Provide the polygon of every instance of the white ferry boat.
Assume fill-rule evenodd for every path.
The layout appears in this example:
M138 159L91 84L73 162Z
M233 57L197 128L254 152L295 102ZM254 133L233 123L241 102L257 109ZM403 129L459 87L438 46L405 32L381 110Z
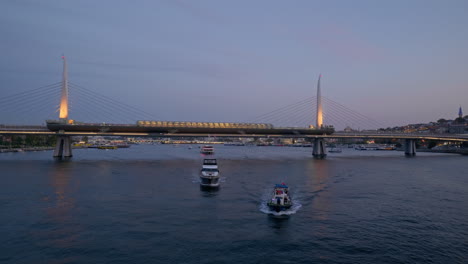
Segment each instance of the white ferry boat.
M374 144L366 144L364 145L360 145L355 147L356 150L377 150L378 148L378 146Z
M200 152L200 153L208 155L214 154L214 147L210 145L205 145L201 147Z
M200 172L200 182L201 186L208 187L218 187L220 183L219 181L220 177L220 176L216 159L204 159L202 168Z

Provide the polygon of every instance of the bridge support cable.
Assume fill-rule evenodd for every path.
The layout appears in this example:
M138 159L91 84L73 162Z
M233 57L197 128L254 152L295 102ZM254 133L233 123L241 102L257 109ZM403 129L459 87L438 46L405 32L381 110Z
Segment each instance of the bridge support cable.
M317 97L310 97L295 103L290 104L259 116L249 121L252 122L256 122L271 123L275 125L286 126L306 126L313 124L317 109ZM352 126L353 128L366 129L374 129L384 127L385 125L371 118L361 114L345 106L325 97L322 97L324 105L323 116L324 114L324 124L328 125L332 125L338 128L344 128L344 126Z
M115 123L135 123L137 119L142 119L142 115L138 115L121 108L118 104L105 102L95 95L89 93L85 91L77 89L74 89L70 91L71 97L72 109L76 109L74 113L75 119L79 119L89 121L93 120L103 122L103 121L107 122L111 121ZM83 112L87 112L88 115L81 119Z
M135 122L134 116L130 117L127 112L122 112L118 107L109 105L104 103L97 98L80 90L75 89L70 91L70 112L74 119L85 120L88 122L104 122L123 123L127 122L131 120L130 122Z
M8 102L16 98L24 98L25 95L28 96L35 93L41 93L47 90L52 89L56 89L56 88L61 86L61 82L57 82L59 83L55 83L47 85L32 89L17 93L0 98L0 104L3 104L4 102Z
M297 105L307 103L313 99L314 98L306 98L306 99L290 104L274 110L261 115L257 116L253 118L249 119L249 122L259 122L268 118L276 116L277 114L291 109L292 108L296 107Z
M315 120L317 104L315 99L310 103L312 104L307 105L305 109L301 111L298 111L292 120L294 121L293 126L305 127L309 127L308 126L316 123Z
M71 138L71 136L66 136L60 135L57 137L57 141L53 156L54 157L60 158L65 157L72 157Z
M276 124L275 125L284 127L293 126L297 123L301 121L299 121L299 116L304 115L303 113L308 111L311 107L313 104L313 102L304 102L304 103L296 105L295 107L290 109L289 111L285 111L280 113L278 113L278 115L265 120L266 121L264 122ZM306 126L308 125L302 124Z
M118 114L125 114L128 116L132 115L132 121L134 122L137 120L145 119L149 120L153 120L155 119L154 115L142 110L111 98L93 91L89 89L76 84L70 83L70 87L74 89L72 90L77 90L81 91L81 94L90 97L94 98L101 102L101 104L106 105L110 105L114 110L118 110ZM135 120L135 115L137 117Z
M291 104L272 111L259 116L251 120L250 122L254 122L273 123L282 125L286 125L282 122L286 121L290 122L293 117L297 115L297 110L300 109L310 107L311 103L312 103L316 100L312 97L313 98L308 98L295 103Z
M317 159L322 159L326 157L327 156L325 143L323 138L315 138L314 141L313 145L313 149L312 156Z
M344 117L345 116L350 119L354 121L356 121L363 125L367 126L367 128L377 128L385 126L385 125L371 118L361 114L334 101L325 97L322 98L325 100L327 107L328 105L327 109L329 109L334 113L338 114Z
M70 93L71 101L71 110L76 109L73 113L74 119L85 120L88 122L108 122L110 121L114 123L134 123L136 117L130 115L126 112L122 111L116 106L109 105L104 103L97 98L91 95L87 94L75 89L74 91Z
M314 111L315 110L311 109L316 107L316 105L314 101L309 102L309 103L298 108L284 116L283 116L281 120L276 123L281 124L281 126L294 127L307 127L315 123L314 116Z
M17 108L19 109L14 111L17 113L26 112L30 113L35 110L37 106L45 106L50 108L52 106L50 105L55 105L59 91L55 90L52 90L45 93L35 96L30 97L20 101L13 104L6 104L5 106L9 107L13 106L15 108L11 108L13 109Z
M341 104L326 97L323 97L328 103L333 104L333 105L338 107L339 108L349 112L359 117L364 119L368 119L378 123L378 122L369 117L368 117L345 106Z
M406 157L407 156L415 156L416 154L416 141L413 139L405 139L404 149Z
M44 89L40 91L37 90L27 94L22 93L20 94L10 96L3 98L0 99L0 107L9 107L13 105L14 106L23 107L21 108L27 107L27 103L38 101L38 99L45 98L49 96L52 94L59 92L57 88L61 86L54 86L56 87L51 87Z
M345 125L346 126L350 126L355 128L369 128L373 126L371 125L370 125L363 120L334 109L325 109L324 112L324 119L326 120L326 124L332 125L338 129L343 129Z
M327 112L328 120L335 118L339 120L341 125L353 125L353 126L357 125L360 127L368 129L375 128L381 126L379 123L371 119L355 113L355 112L346 108L342 108L342 107L332 102L328 102L327 107Z
M49 115L53 112L54 107L56 104L59 93L60 84L51 84L53 85L44 86L40 88L37 88L5 97L0 99L0 112L8 113L0 123L10 123L33 124L40 124L44 122L44 116Z
M130 115L126 112L120 109L117 104L112 104L105 102L105 100L100 99L100 96L83 89L70 85L73 89L70 90L70 95L73 108L77 110L74 113L75 119L79 118L88 121L104 121L108 122L111 121L115 123L124 123L129 120L135 121L134 117ZM81 113L85 112L90 115L81 117Z
M120 116L116 115L116 113L111 110L107 108L98 107L95 105L100 103L92 99L81 98L87 102L81 103L74 103L78 101L73 95L77 94L75 92L70 93L70 100L69 98L70 105L70 112L73 117L73 119L81 121L85 121L88 123L101 123L105 122L112 123L125 123Z

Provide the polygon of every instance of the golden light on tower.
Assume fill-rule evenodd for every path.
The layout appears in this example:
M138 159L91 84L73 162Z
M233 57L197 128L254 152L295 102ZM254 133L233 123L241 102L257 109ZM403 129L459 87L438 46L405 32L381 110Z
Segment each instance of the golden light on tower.
M323 112L321 99L321 95L320 82L322 75L320 74L319 76L317 88L317 111L316 122L316 126L319 130L322 127L323 123Z
M62 56L63 62L63 74L62 87L60 104L59 113L59 118L62 119L68 119L68 82L67 65L65 56Z

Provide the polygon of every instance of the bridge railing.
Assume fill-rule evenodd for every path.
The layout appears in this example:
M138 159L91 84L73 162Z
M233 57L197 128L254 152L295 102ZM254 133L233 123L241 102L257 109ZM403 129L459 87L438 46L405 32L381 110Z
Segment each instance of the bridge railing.
M46 126L36 125L8 125L0 124L0 130L47 130L47 128Z
M374 136L381 137L391 137L396 136L400 137L423 138L432 138L430 137L439 138L461 138L465 139L468 138L468 134L461 134L439 133L430 134L426 133L410 133L394 132L390 133L386 132L379 132L375 131L369 132L358 132L355 131L351 132L338 132L334 133L334 135L339 136L361 136L370 137Z

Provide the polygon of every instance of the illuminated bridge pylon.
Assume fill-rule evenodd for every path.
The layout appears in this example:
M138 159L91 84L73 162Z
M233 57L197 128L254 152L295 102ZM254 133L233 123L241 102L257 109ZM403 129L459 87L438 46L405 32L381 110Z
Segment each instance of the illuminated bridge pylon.
M323 112L321 98L321 90L320 83L322 75L320 74L318 79L317 88L317 103L316 124L316 128L320 130L323 126ZM313 147L313 151L312 155L316 158L321 159L326 157L326 147L323 138L315 138L314 141Z
M64 120L68 119L68 104L69 106L68 99L68 79L67 64L65 56L62 56L63 62L63 76L62 81L61 96L59 112L59 118L63 120L64 118Z
M62 122L67 123L68 121L68 112L69 108L68 93L68 77L67 64L65 56L62 56L63 62L63 73L61 93L61 97L59 109L59 118ZM72 157L71 138L72 137L68 136L61 135L59 130L58 134L56 146L54 152L54 157Z

